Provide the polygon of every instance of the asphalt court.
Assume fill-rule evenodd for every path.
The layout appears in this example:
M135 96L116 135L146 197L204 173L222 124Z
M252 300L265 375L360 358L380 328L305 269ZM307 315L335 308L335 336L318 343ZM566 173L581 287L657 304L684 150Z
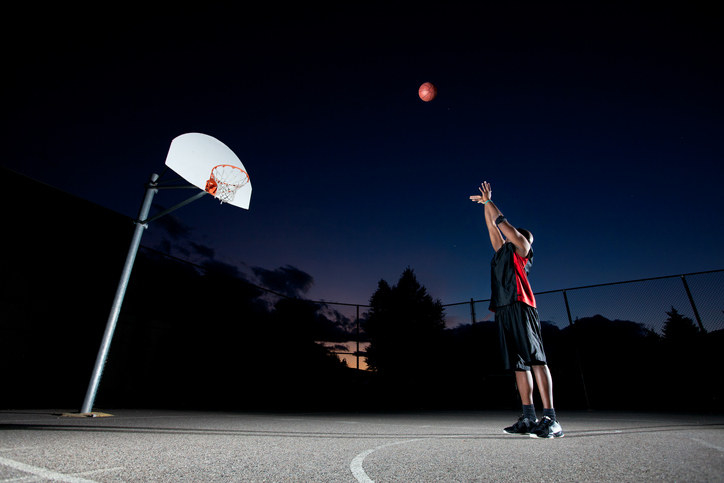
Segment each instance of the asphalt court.
M701 415L601 412L560 413L565 438L545 440L503 434L502 428L514 422L518 414L506 412L363 413L228 413L139 410L106 410L111 416L94 418L61 416L66 411L56 410L0 410L0 481L135 482L160 482L303 481L307 482L546 481L721 481L724 470L724 416Z

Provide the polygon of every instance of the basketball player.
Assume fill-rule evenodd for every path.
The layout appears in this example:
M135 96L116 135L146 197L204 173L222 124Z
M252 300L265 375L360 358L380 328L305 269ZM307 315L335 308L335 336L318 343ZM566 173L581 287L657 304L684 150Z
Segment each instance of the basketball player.
M481 195L470 196L470 200L484 205L485 218L491 243L495 251L491 264L491 294L490 310L494 312L498 324L502 354L506 370L513 370L522 404L523 414L515 424L504 429L505 433L529 435L540 438L558 438L564 435L556 416L553 404L552 379L548 366L541 336L541 327L534 296L527 275L533 259L532 245L534 236L528 231L511 225L492 201L491 185L486 181L479 188ZM543 405L543 417L538 421L533 400L533 376L536 381Z

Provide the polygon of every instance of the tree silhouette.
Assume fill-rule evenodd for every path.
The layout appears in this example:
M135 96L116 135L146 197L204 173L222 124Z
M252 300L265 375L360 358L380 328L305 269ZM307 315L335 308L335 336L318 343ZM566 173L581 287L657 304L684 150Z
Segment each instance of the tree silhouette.
M681 341L690 339L698 335L700 331L692 319L681 314L672 306L671 311L665 312L668 316L663 327L662 332L665 339L675 341Z
M370 312L363 328L371 341L366 353L368 367L379 373L391 376L409 375L413 372L424 376L436 367L436 354L440 354L440 349L444 327L444 316L441 302L432 298L418 281L412 269L408 267L402 274L396 286L391 286L384 280L380 280L377 289L370 299Z

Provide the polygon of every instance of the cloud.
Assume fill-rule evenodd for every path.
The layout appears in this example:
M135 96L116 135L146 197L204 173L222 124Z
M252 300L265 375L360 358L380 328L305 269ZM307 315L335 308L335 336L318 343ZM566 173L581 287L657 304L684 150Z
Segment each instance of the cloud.
M168 214L163 216L152 222L152 224L156 225L163 229L172 240L176 241L180 239L186 239L190 236L191 229L177 218L172 215ZM155 205L158 209L163 210L163 207Z
M170 254L171 252L172 246L171 242L168 239L164 238L157 244L157 249L161 252L166 254Z
M318 311L319 316L325 318L332 325L339 328L348 333L352 333L356 327L356 321L351 319L332 307L325 303L321 305Z
M167 214L156 220L153 223L164 232L164 237L158 244L158 249L163 252L169 254L174 250L178 252L184 257L188 258L193 254L197 255L203 259L214 260L216 254L215 249L207 245L200 244L192 241L192 229L174 216ZM159 205L154 205L157 210L161 211L165 208Z
M158 251L167 255L174 256L179 256L183 258L188 258L190 255L190 251L185 247L181 244L168 239L164 237L162 240L156 243L154 248Z
M289 265L272 270L265 269L261 267L252 267L252 271L262 285L267 288L291 297L299 297L307 292L313 284L314 280L312 276L305 272L297 268Z
M213 260L215 257L215 250L208 246L195 243L191 241L191 248L199 255L206 258Z
M226 263L218 261L213 260L209 260L201 264L207 273L211 275L217 275L244 280L246 279L236 266Z

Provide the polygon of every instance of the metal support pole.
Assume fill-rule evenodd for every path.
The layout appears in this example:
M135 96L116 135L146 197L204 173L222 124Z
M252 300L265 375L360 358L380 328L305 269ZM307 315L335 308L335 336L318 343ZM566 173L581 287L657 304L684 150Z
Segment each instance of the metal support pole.
M694 313L697 322L699 326L702 333L706 333L704 328L699 314L693 298L689 288L688 284L684 275L681 275L681 279L683 283L684 287Z
M470 300L471 319L473 326L476 322L476 316L474 303L474 299L472 297Z
M197 200L206 195L207 195L207 191L201 191L195 195L181 202L174 206L159 213L153 217L149 219L139 218L141 224L147 225L156 220L168 214Z
M580 352L578 345L578 341L576 341L575 344L576 355L578 366L583 388L584 396L586 403L587 409L591 411L591 406L586 386L582 363L581 361ZM567 296L566 290L562 291L570 327L573 331L575 337L576 328L573 324Z
M128 253L109 316L104 334L84 401L80 413L91 413L99 384L119 315L132 270L143 232L148 224L136 222L136 226ZM143 203L140 210L138 220L147 220L154 195L157 191L156 186L158 174L152 174L148 185Z

